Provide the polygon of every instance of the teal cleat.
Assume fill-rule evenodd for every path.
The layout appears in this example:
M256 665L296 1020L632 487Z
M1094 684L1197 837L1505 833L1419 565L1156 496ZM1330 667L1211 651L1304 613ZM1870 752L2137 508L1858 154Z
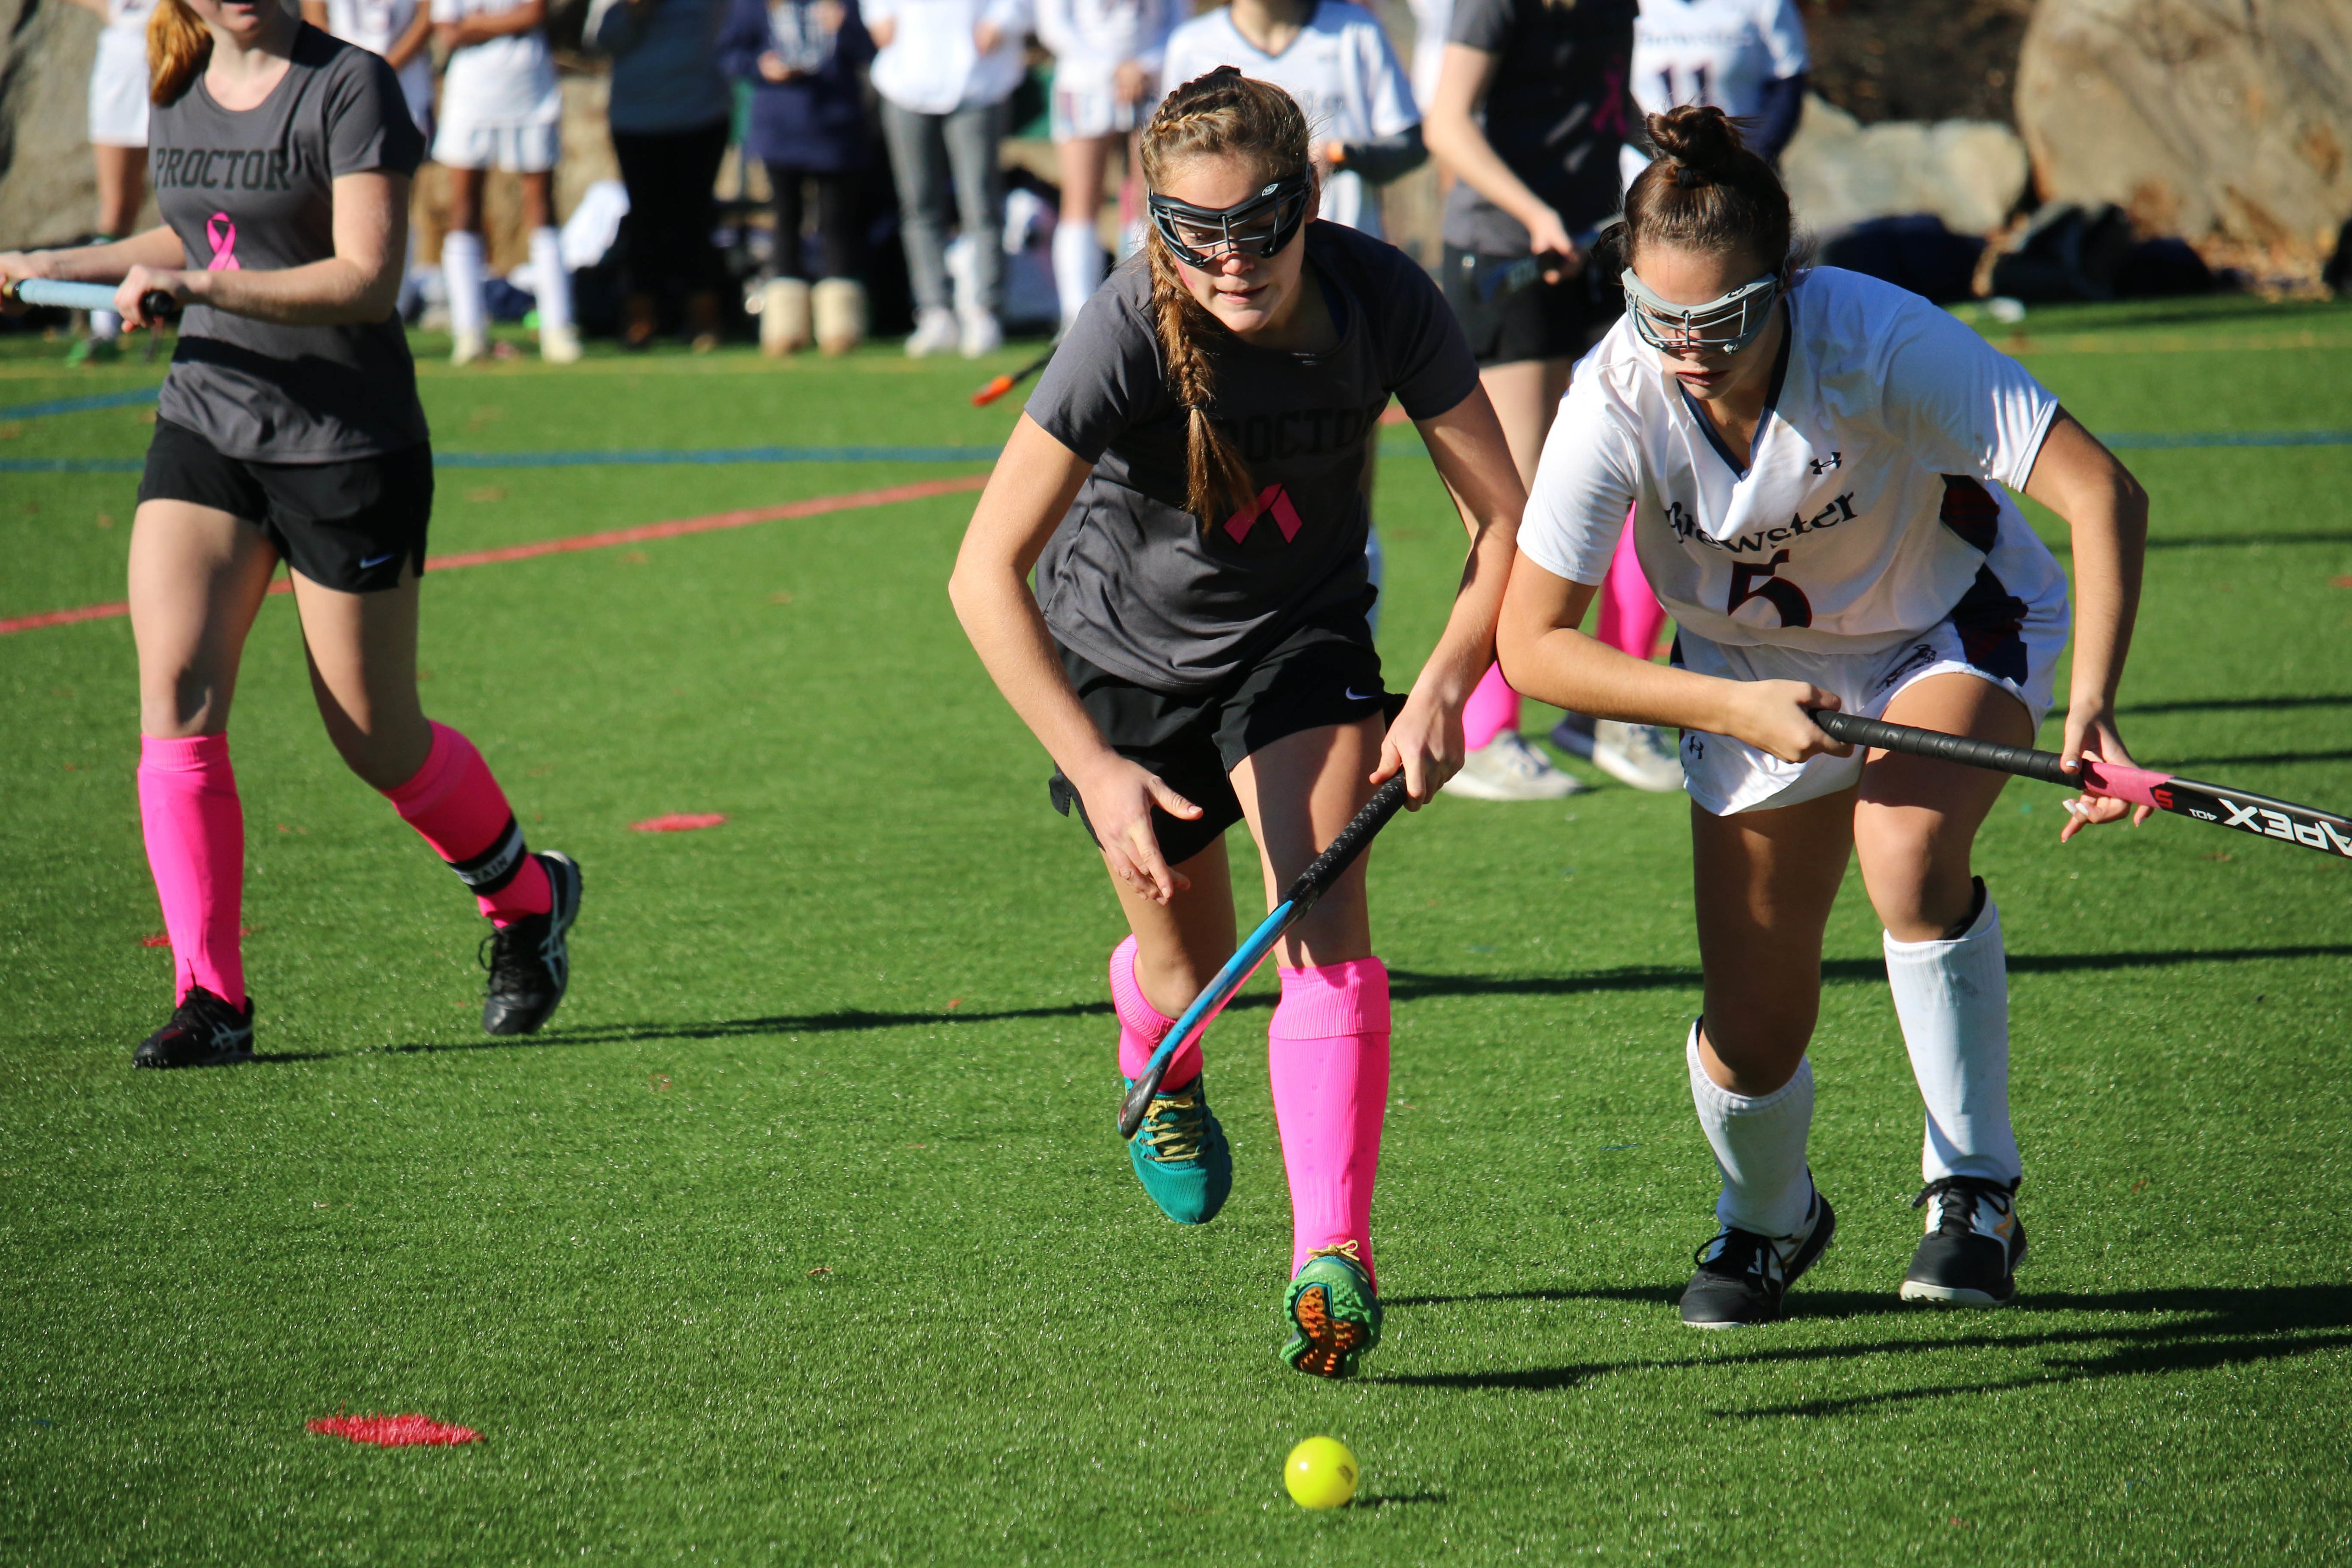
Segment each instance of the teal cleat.
M1131 1163L1147 1194L1168 1218L1179 1224L1202 1225L1215 1217L1231 1193L1233 1175L1231 1149L1220 1124L1207 1103L1202 1077L1198 1077L1176 1090L1164 1089L1152 1098L1147 1115L1129 1146Z
M1351 1241L1315 1252L1289 1285L1284 1309L1293 1331L1280 1356L1296 1370L1324 1378L1339 1379L1355 1376L1362 1355L1381 1343L1382 1312L1370 1279L1356 1256L1356 1244Z

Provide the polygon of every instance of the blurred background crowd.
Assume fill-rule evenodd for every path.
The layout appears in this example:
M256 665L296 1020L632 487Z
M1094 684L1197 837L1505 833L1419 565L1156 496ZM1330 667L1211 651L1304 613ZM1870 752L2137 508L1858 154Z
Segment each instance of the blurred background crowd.
M1384 235L1431 268L1578 246L1613 209L1621 178L1640 167L1639 113L1686 101L1721 102L1778 155L1822 258L2006 317L2041 301L2237 289L2309 293L2346 286L2346 220L2352 217L2352 6L2340 0L1238 0L1195 11L1192 0L299 0L311 23L386 56L434 152L416 184L405 314L450 333L457 360L504 352L489 323L535 321L548 359L576 358L580 335L698 344L753 336L771 353L845 352L870 335L903 338L909 354L986 354L1008 334L1051 334L1140 238L1129 138L1169 87L1223 62L1287 86L1317 122L1325 216ZM155 221L144 180L146 0L0 0L0 245L30 247L131 232ZM78 360L113 351L103 319L63 346ZM1495 200L1501 166L1525 188ZM1449 78L1448 41L1472 52Z

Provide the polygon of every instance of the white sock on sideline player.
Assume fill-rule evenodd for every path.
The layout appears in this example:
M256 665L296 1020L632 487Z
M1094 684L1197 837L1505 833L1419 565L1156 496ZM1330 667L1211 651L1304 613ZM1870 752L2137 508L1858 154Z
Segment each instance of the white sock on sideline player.
M1927 1110L1921 1167L1926 1182L1963 1175L2006 1184L2019 1180L2022 1166L2008 1109L2009 1024L2005 956L1998 909L1988 897L1968 931L1958 939L1905 942L1886 934L1884 942L1886 967L1913 1070Z
M533 230L530 240L530 261L536 290L535 301L540 320L540 336L543 353L576 353L577 342L572 331L573 321L569 275L562 259L560 231L551 226Z
M1065 328L1075 320L1081 307L1099 287L1105 275L1105 257L1097 234L1084 223L1062 222L1055 229L1052 245L1054 269L1062 321Z
M1716 1212L1720 1224L1777 1238L1796 1235L1805 1224L1813 1191L1805 1155L1815 1096L1809 1056L1787 1084L1765 1096L1740 1095L1714 1083L1701 1062L1698 1023L1694 1022L1685 1046L1693 1100L1702 1126L1724 1177Z
M483 289L484 247L481 236L467 231L452 231L444 237L442 259L453 337L458 344L480 344L486 331L486 311Z

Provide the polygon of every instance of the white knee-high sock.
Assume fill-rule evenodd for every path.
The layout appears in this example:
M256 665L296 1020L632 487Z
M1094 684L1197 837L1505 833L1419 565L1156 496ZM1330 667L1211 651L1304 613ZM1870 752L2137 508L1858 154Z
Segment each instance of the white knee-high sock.
M1997 907L1987 898L1969 929L1958 939L1905 942L1886 933L1883 946L1893 994L1911 1062L1927 1110L1921 1172L1927 1182L1957 1174L2009 1183L2021 1177L2021 1163L2008 1109L2009 1028L2005 956Z
M1054 268L1062 321L1066 329L1076 319L1080 309L1100 285L1104 277L1104 254L1092 225L1065 220L1055 228L1052 245Z
M484 245L481 236L470 232L452 230L445 237L442 250L442 263L453 334L462 337L483 334L486 312L483 291Z
M1719 1223L1776 1238L1794 1236L1802 1228L1811 1203L1812 1186L1806 1162L1806 1146L1814 1100L1813 1080L1809 1058L1801 1060L1791 1080L1766 1096L1743 1096L1717 1085L1707 1075L1701 1060L1698 1023L1695 1021L1687 1038L1686 1054L1692 1093L1701 1124L1724 1178L1717 1211Z
M93 310L89 314L89 336L93 341L109 342L119 339L122 327L122 317L110 310Z
M533 230L529 246L536 290L535 300L542 339L551 331L571 328L573 321L569 277L562 258L560 232L551 226Z

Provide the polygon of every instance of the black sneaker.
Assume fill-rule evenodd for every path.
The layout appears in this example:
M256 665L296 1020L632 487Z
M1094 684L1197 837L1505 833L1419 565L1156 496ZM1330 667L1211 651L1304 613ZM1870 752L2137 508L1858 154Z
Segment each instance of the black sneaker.
M1899 1291L1903 1300L1958 1306L1999 1307L2013 1298L2015 1269L2027 1255L2026 1235L2015 1210L2015 1184L1979 1178L1947 1177L1929 1184L1914 1201L1914 1208L1930 1205L1925 1237L1917 1248Z
M144 1041L134 1050L133 1066L139 1068L169 1068L233 1064L252 1061L254 1005L249 995L242 1010L234 1007L202 985L193 987L178 1004L169 1022Z
M483 963L490 973L482 1020L486 1032L496 1037L532 1034L543 1026L565 996L569 976L567 933L578 916L583 882L578 865L562 853L550 851L534 855L548 875L552 902L549 912L526 918L499 929L484 940Z
M1727 1226L1694 1255L1698 1268L1680 1300L1682 1321L1687 1326L1705 1329L1726 1329L1772 1322L1781 1317L1785 1292L1824 1252L1835 1232L1834 1214L1828 1201L1815 1191L1806 1230L1797 1237L1774 1238Z

